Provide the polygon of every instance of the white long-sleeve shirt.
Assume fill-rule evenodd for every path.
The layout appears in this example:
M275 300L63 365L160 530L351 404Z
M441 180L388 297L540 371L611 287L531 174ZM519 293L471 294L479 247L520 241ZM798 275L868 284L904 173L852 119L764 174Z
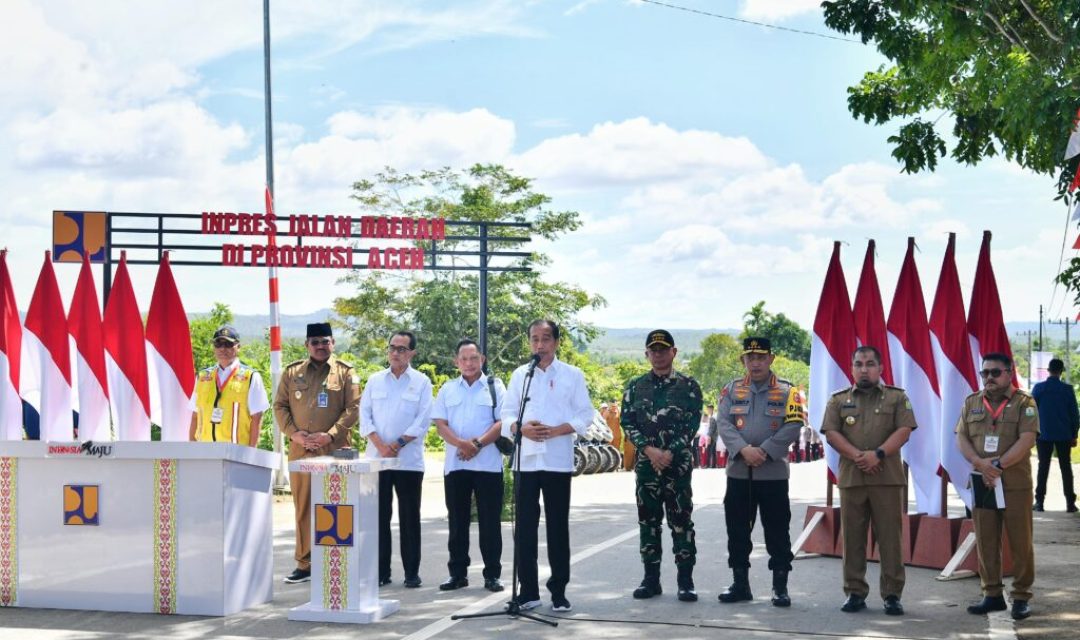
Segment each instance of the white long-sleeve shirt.
M523 419L524 423L534 420L549 426L557 426L568 423L578 435L584 435L592 421L594 412L582 371L576 367L562 362L555 358L546 371L536 366ZM573 458L574 434L566 434L541 442L535 442L527 438L522 437L521 462L521 472L542 471L573 472ZM512 423L516 422L521 405L528 365L523 365L513 373L504 399L502 413L502 433L509 437Z
M457 437L467 440L478 438L488 431L499 417L505 392L504 386L498 378L490 378L494 385L496 402L492 403L492 396L489 386L489 376L481 375L471 386L461 376L442 384L433 406L431 418L447 421L449 428ZM471 460L460 460L457 447L447 443L445 452L444 475L453 471L464 470L502 473L502 455L494 445L490 443L482 448Z
M424 439L430 425L430 417L433 400L431 383L428 377L409 366L400 377L394 377L389 368L374 374L369 379L361 397L360 410L360 434L367 438L372 432L377 433L382 441L388 444L404 436L415 438L399 450L397 458L401 461L398 470L411 471L424 471L424 459L423 455ZM366 449L366 457L378 457L378 451L373 445Z

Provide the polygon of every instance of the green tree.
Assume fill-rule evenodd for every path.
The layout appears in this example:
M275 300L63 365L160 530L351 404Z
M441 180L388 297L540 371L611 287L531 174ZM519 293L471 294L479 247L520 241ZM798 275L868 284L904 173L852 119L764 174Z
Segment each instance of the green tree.
M853 116L877 125L900 120L899 129L889 137L894 156L908 173L935 169L939 159L948 153L959 163L974 164L1001 153L1009 161L1041 174L1058 175L1063 188L1072 176L1061 160L1076 110L1076 97L1080 92L1080 7L1075 0L1021 0L1017 2L906 0L839 0L822 2L825 24L836 31L858 35L864 43L872 43L890 63L865 73L860 83L848 89L848 107ZM942 130L951 122L951 149Z
M772 349L775 353L809 364L811 340L809 333L792 320L782 313L774 315L765 310L765 301L760 301L743 315L744 327L741 338L753 336L767 337L771 340Z
M691 359L687 368L688 373L696 379L701 387L707 403L717 398L722 387L735 378L743 375L744 371L741 361L741 343L729 334L716 333L705 337L701 343L702 352Z
M419 335L417 361L432 363L439 374L454 375L453 348L462 337L477 338L479 298L479 278L473 273L446 271L428 272L352 272L343 279L356 286L356 295L336 299L333 304L341 326L351 338L350 350L364 360L382 360L388 335L400 328L409 328ZM462 172L446 168L406 175L391 168L353 184L353 196L366 214L409 216L441 216L452 221L521 222L532 224L528 236L553 240L580 227L579 213L550 209L551 198L532 189L532 180L514 175L502 166L477 164ZM570 284L545 281L540 270L549 263L549 257L535 251L514 260L512 266L533 268L533 271L492 273L489 278L488 363L494 372L507 373L528 357L527 324L537 317L556 319L564 329L563 344L568 348L581 351L598 333L596 327L577 318L580 311L605 305L604 299ZM525 236L520 228L490 227L489 236L496 239ZM438 243L439 250L474 249L452 238ZM452 227L454 235L476 234L476 227ZM491 243L500 250L514 250L515 242ZM453 256L456 262L464 265L469 256Z

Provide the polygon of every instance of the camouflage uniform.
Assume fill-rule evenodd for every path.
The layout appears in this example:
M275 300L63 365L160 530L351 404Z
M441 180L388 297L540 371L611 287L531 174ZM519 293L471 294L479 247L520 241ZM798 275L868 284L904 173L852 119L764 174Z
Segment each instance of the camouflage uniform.
M673 540L673 551L677 565L693 567L696 557L691 481L694 436L699 425L703 402L700 387L694 379L678 372L662 377L649 372L628 382L622 401L621 422L626 436L637 448L635 471L640 533L640 554L645 565L659 564L662 553L662 521L665 509ZM672 452L674 457L670 467L658 474L643 451L648 445Z

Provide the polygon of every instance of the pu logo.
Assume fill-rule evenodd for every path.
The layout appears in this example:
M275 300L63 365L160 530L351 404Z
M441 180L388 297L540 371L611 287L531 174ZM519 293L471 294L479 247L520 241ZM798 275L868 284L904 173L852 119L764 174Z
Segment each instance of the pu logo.
M91 525L95 526L99 524L99 485L65 485L63 491L63 502L64 516L63 521L65 525Z
M315 545L320 546L353 546L353 505L327 504L315 504Z
M90 262L101 263L105 260L106 213L100 212L65 211L53 211L53 250L54 262L81 262L84 253L88 254Z

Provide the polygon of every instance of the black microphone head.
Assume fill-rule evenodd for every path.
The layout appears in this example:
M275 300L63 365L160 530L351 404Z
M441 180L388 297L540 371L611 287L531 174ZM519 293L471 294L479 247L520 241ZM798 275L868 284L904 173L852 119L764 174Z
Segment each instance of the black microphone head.
M540 354L533 354L530 359L533 364L537 364L541 361L541 357Z

